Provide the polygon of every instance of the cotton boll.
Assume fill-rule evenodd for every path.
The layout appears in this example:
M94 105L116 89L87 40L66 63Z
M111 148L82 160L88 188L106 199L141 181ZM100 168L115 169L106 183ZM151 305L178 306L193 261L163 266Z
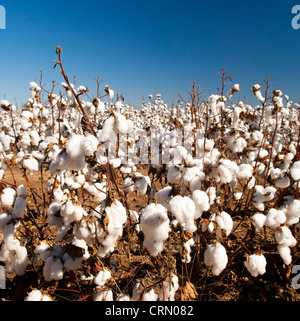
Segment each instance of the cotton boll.
M236 171L236 174L237 178L242 179L249 179L252 175L253 171L253 167L249 164L242 164L240 165L239 165Z
M45 279L46 282L48 282L52 280L59 280L63 279L63 264L59 258L54 258L54 256L50 256L46 261L43 270L43 275Z
M163 249L163 243L168 237L169 231L170 229L169 224L169 220L166 208L159 204L148 204L141 215L140 222L140 226L142 231L144 235L144 240L143 244L148 250L151 256L157 256Z
M24 216L24 214L27 204L26 200L22 197L17 196L15 200L14 205L13 211L15 216L18 218L20 218Z
M155 196L155 199L158 203L163 205L166 209L170 209L169 204L169 202L172 198L172 196L170 196L171 190L172 192L172 187L168 186L166 186L157 192Z
M94 281L95 284L100 287L103 287L107 281L111 278L111 272L109 270L105 269L101 271L100 271L95 278Z
M187 264L191 262L191 249L195 242L193 238L191 238L186 242L184 243L180 250L180 252L182 256L182 262Z
M232 181L233 177L232 172L225 166L221 164L218 167L218 172L220 176L221 182L224 183L230 183Z
M142 297L142 301L151 301L153 302L158 300L158 294L156 294L154 289L152 288L149 290L144 292Z
M290 173L293 179L293 180L298 181L300 178L300 161L296 161L296 163L295 161L290 169Z
M266 266L267 262L265 257L263 254L257 255L258 254L254 254L250 255L244 263L244 264L248 271L253 277L257 277L259 275L263 275L266 271Z
M210 208L210 203L209 198L206 192L198 190L197 190L193 192L192 197L196 207L195 213L195 217L193 218L197 219L201 217L203 212L208 211Z
M295 246L297 242L293 235L292 234L289 228L285 226L282 226L275 231L275 238L278 245L278 247L277 245L278 251L284 262L287 265L291 264L292 260L292 258L290 248Z
M286 265L287 265L291 264L292 260L291 252L290 247L283 245L278 245L277 247L279 255L280 255Z
M33 155L26 155L26 159L24 156L24 159L22 163L23 167L29 170L31 175L36 172L39 171L39 163L36 159L31 156Z
M283 188L288 188L286 187L290 186L290 181L289 177L286 176L286 177L279 179L277 179L275 183L276 187Z
M196 206L192 199L186 196L183 197L179 195L178 195L171 199L169 203L171 212L182 226L184 230L185 230L190 233L196 231L196 227L194 222L196 210Z
M135 185L141 194L144 195L146 194L149 188L150 186L151 188L151 181L149 177L143 175L138 172L136 172L135 174L134 172L133 180L135 184Z
M224 270L227 265L228 261L226 250L222 244L218 243L214 244L209 244L207 248L204 253L204 263L208 266L212 268L212 271L211 269L213 275L217 276Z
M93 296L93 301L113 301L113 294L112 290L103 290L103 291L97 287L96 289L96 293ZM98 291L100 292L97 292Z
M216 234L217 236L222 237L222 230L224 230L227 236L230 234L233 227L233 222L231 216L226 212L224 211L217 215L216 214L215 222L217 223Z
M273 208L271 209L270 209L266 217L265 226L275 229L280 226L280 225L285 223L286 219L285 213L283 211Z
M170 281L163 281L163 282L158 284L157 287L158 294L158 298L160 301L164 301L164 299L168 301L174 301L175 299L175 294L179 287L178 278L176 275L173 275Z
M85 156L93 156L94 152L96 152L98 145L98 139L93 135L88 135L82 142L82 146L83 152Z
M170 184L177 184L181 181L182 177L182 173L181 168L177 165L172 165L168 170L167 179Z
M107 226L107 234L105 238L101 243L100 247L98 249L98 256L103 257L108 253L113 251L115 243L119 237L123 235L123 225L127 219L127 215L126 210L122 204L117 200L110 206L105 208L106 215L108 216L109 222Z
M52 298L48 295L38 290L33 290L25 297L24 301L52 301Z
M259 233L261 232L263 228L267 217L266 216L266 215L259 213L255 213L252 217L252 224L254 225L255 229L256 232Z
M296 199L294 199L286 208L286 216L287 218L286 223L287 225L291 225L295 224L299 222L300 214L300 201Z
M12 207L15 200L16 192L14 189L10 188L5 188L1 196L1 200L2 206L7 207Z

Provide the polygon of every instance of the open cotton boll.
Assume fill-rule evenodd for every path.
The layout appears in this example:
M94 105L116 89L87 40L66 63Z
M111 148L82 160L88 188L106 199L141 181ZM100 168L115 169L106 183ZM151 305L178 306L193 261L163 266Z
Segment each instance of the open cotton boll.
M195 190L192 195L192 199L194 202L196 207L195 214L194 218L197 219L201 217L203 212L208 211L210 208L210 203L209 198L206 192L198 190Z
M71 162L71 164L69 164L70 168L66 168L66 169L79 170L83 170L86 164L85 163L85 156L83 146L83 142L85 139L85 137L81 135L73 135L68 141L66 147L66 151L67 155Z
M286 219L286 216L284 212L280 210L274 209L276 208L271 208L268 212L268 213L266 217L265 226L269 227L270 228L275 229L280 226L280 225L285 223Z
M293 180L298 181L300 178L300 161L296 161L296 163L295 161L290 169L290 173L293 179Z
M22 197L17 196L15 200L13 210L14 215L18 218L20 218L24 216L24 214L27 204L26 200Z
M202 171L200 167L196 166L192 166L194 167L187 168L183 177L184 184L189 186L192 192L193 191L194 191L201 188L201 182L205 179L205 175Z
M178 277L175 275L173 275L170 280L171 281L163 281L163 282L158 284L157 286L158 296L159 301L165 301L163 300L171 301L175 301L175 294L179 287Z
M164 206L166 209L170 209L169 205L169 201L173 198L172 197L170 194L172 190L172 187L170 186L166 186L157 192L155 196L155 200L160 204Z
M290 186L290 181L289 177L286 176L286 177L278 179L277 179L275 183L276 187L283 188L288 188L286 187Z
M142 301L151 301L153 302L158 300L158 295L152 287L150 290L144 292L142 297Z
M60 258L56 258L53 256L49 256L51 257L48 257L45 263L43 270L43 275L45 279L47 282L54 280L59 280L63 279L64 272L63 271L63 264Z
M135 172L133 178L132 178L135 184L135 185L139 191L142 195L145 195L151 186L151 181L149 177L150 176L145 176L138 172Z
M251 217L253 226L254 224L255 230L258 234L259 233L261 232L264 226L265 222L267 218L266 215L265 215L261 213L256 213Z
M52 298L48 295L38 290L33 290L25 297L24 301L52 301Z
M227 236L230 234L233 227L233 222L231 216L226 212L224 211L219 214L216 215L215 222L217 223L216 234L217 236L222 237L222 230L224 230Z
M296 199L294 199L286 208L286 218L287 216L286 224L288 225L292 225L298 223L300 218L300 201Z
M187 264L191 262L191 253L192 247L195 243L195 242L193 238L191 238L186 242L184 243L180 250L180 252L182 256L182 262Z
M110 270L104 269L98 273L95 278L94 281L95 284L100 287L103 287L107 281L111 278L111 272L109 271Z
M98 253L97 253L100 257L104 257L108 253L114 250L115 243L119 237L123 235L123 224L125 224L127 217L126 209L124 207L118 200L115 200L111 206L105 208L106 214L109 220L107 227L107 234L105 238L101 243L98 249Z
M218 243L214 244L209 244L207 248L204 253L204 262L206 266L211 267L211 270L212 274L217 276L224 270L227 265L228 261L226 250L222 244Z
M186 196L183 197L179 195L178 195L174 197L173 197L169 203L171 212L180 224L182 225L183 229L190 233L195 232L197 228L196 227L194 222L196 210L196 206L193 200Z
M100 288L96 287L96 292L93 296L93 301L113 301L113 294L112 290L103 290L103 292ZM98 291L100 292L97 292Z
M85 156L93 156L94 152L96 152L98 145L98 139L93 135L87 135L89 136L85 137L81 144L82 146L83 152Z
M168 170L167 179L170 184L177 184L181 181L182 177L182 171L180 166L176 165L172 165Z
M291 264L292 260L291 251L290 252L290 247L294 247L297 243L296 239L294 237L291 232L289 228L285 226L282 226L275 231L275 238L278 245L277 247L280 255L282 258L285 264L287 265Z
M252 176L253 172L253 167L249 164L242 164L237 167L236 174L237 178L242 179L248 179Z
M169 230L170 230L169 223L170 223L167 212L166 208L160 204L155 204L153 203L146 206L141 215L140 222L140 226L143 233L144 237L143 245L147 248L151 256L157 256L163 249L163 242L168 238Z
M263 275L266 271L266 266L267 262L265 256L262 254L256 255L258 254L253 254L249 256L244 263L244 264L248 271L253 277L257 277L259 275Z
M29 170L31 175L38 171L39 171L39 162L31 155L25 155L22 163L23 167Z
M1 203L3 207L9 207L13 206L15 200L16 192L13 188L5 188L3 191L2 195L1 193Z

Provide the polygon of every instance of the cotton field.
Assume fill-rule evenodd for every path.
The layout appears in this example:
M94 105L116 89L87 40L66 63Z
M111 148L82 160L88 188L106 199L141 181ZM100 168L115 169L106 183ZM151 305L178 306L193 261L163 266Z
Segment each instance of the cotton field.
M278 89L270 90L269 79L263 84L252 84L254 106L237 100L240 85L231 83L223 70L223 88L205 99L194 82L186 100L179 93L177 105L167 106L160 94L150 95L140 108L132 107L108 85L103 87L104 96L90 97L88 87L71 84L63 68L60 49L58 46L56 66L63 76L61 83L49 89L34 81L29 84L30 93L27 103L19 109L5 99L1 101L0 163L1 193L0 229L1 235L0 261L5 265L7 289L3 291L2 299L33 301L87 300L104 301L139 301L229 300L300 299L291 284L293 266L298 264L300 204L299 195L300 163L299 144L300 140L299 105Z

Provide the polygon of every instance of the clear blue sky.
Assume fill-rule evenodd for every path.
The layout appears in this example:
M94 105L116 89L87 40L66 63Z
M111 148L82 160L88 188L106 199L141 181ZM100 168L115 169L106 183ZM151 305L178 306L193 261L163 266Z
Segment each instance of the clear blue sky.
M71 78L76 74L79 84L89 86L91 95L96 94L96 83L93 78L99 76L103 79L102 88L108 83L117 93L123 94L126 102L139 105L142 99L157 90L168 103L179 97L173 91L183 93L190 88L190 82L195 81L203 88L214 94L221 83L217 72L223 67L230 71L234 83L239 83L241 88L240 96L257 103L251 91L251 84L259 83L270 75L272 89L279 89L296 101L300 96L300 31L291 28L292 7L300 2L287 0L236 1L226 0L195 1L163 0L90 1L66 0L38 1L0 0L0 4L6 8L7 30L0 30L0 98L6 97L13 102L15 97L20 105L31 94L28 90L30 81L38 79L42 68L44 75L44 83L49 90L52 80L63 81L58 68L54 70L52 61L56 59L55 50L58 44L63 48L63 59L66 71Z

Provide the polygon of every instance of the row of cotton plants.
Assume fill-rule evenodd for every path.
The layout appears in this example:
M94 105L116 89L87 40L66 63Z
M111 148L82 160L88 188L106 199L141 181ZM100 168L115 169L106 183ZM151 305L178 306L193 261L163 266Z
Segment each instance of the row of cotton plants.
M52 300L48 286L62 282L66 276L75 273L77 284L90 285L92 289L85 297L97 300L174 300L179 298L192 276L182 276L182 265L188 266L200 264L210 276L217 278L231 269L231 264L240 252L245 254L241 274L256 278L268 272L268 262L262 245L257 245L257 240L264 241L267 233L271 236L275 252L285 267L293 265L293 250L297 244L300 213L299 188L300 171L298 106L279 90L275 90L264 97L259 84L253 85L252 90L259 103L254 108L242 102L232 103L240 85L234 85L226 95L218 94L190 103L181 100L177 106L168 106L159 95L152 96L138 109L124 103L109 86L105 87L106 96L89 99L87 87L61 83L60 95L48 91L46 101L42 102L41 96L44 89L35 82L30 82L31 95L20 111L6 100L1 101L0 165L1 195L0 229L2 236L0 260L5 263L7 273L22 276L34 268L40 279L40 287L29 289L25 300ZM127 245L129 260L138 253L153 263L153 273L147 276L147 286L140 280L133 280L131 287L120 288L117 284L120 273L118 265L112 257ZM49 178L41 182L44 198L39 202L30 184L31 175L47 174ZM23 184L7 184L6 173L13 174L18 167L24 174ZM235 236L242 221L251 222L243 240ZM144 205L134 209L128 199L133 193ZM129 236L135 238L135 250L130 248ZM175 244L174 253L167 245L171 238ZM232 249L228 244L233 239L237 241L236 248ZM170 267L170 256L175 256L175 263ZM121 277L127 278L134 265ZM142 171L142 165L147 165L148 171ZM40 232L32 232L30 225Z

